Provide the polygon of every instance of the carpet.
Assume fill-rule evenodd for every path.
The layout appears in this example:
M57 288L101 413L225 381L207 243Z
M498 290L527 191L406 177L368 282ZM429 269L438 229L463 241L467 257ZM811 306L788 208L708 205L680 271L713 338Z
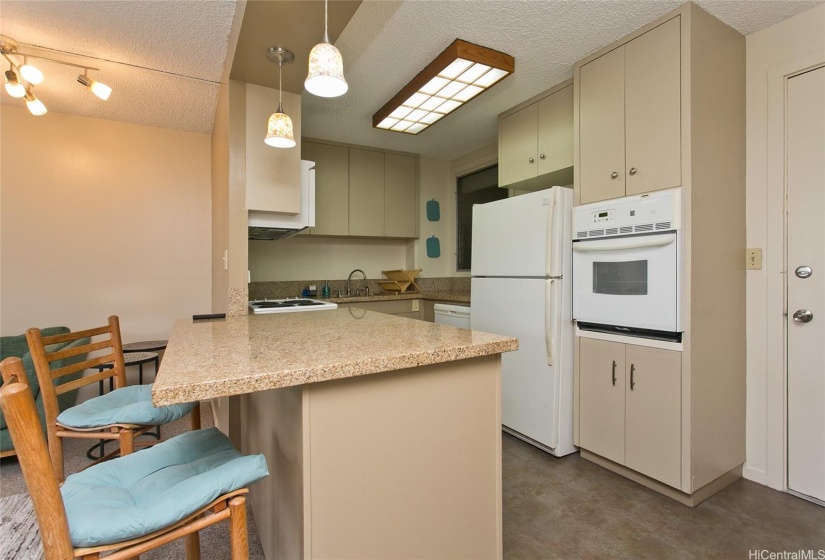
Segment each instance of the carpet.
M2 535L2 547L0 547L0 560L40 560L43 556L37 523L31 501L27 494L17 494L8 497L0 498L0 535Z

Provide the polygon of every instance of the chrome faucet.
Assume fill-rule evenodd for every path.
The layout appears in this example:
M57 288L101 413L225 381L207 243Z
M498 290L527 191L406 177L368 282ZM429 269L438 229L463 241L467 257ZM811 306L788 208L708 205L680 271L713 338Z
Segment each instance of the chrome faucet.
M354 269L349 275L347 280L346 293L347 297L352 295L350 284L352 277L356 272L360 272L363 277L365 285L367 280L366 275L363 270L359 269Z

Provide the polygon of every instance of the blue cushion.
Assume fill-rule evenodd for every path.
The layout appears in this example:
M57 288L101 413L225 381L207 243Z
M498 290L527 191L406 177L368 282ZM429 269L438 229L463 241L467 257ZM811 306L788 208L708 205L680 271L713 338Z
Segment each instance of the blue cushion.
M66 410L57 417L57 421L64 426L76 428L90 428L115 424L160 425L179 419L191 411L197 403L189 403L155 408L151 401L151 384L145 385L128 386L89 400Z
M72 543L76 547L93 547L140 537L178 522L224 494L247 486L267 476L268 469L263 455L242 456L218 429L210 428L186 433L138 452L96 465L68 477L61 489L68 519Z

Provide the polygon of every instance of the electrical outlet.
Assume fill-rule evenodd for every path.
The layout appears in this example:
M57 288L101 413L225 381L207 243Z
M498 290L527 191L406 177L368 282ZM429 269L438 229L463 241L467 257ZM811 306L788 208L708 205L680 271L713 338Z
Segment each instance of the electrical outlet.
M412 300L412 311L415 312L419 311L419 300Z
M747 248L746 251L746 269L753 270L762 270L762 248Z

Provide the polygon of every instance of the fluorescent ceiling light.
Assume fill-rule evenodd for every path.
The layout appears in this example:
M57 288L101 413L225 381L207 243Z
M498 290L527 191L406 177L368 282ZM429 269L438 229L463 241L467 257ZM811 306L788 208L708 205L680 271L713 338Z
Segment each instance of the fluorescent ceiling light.
M373 127L410 134L417 134L503 79L514 71L515 63L513 56L457 39L416 76L373 116Z

